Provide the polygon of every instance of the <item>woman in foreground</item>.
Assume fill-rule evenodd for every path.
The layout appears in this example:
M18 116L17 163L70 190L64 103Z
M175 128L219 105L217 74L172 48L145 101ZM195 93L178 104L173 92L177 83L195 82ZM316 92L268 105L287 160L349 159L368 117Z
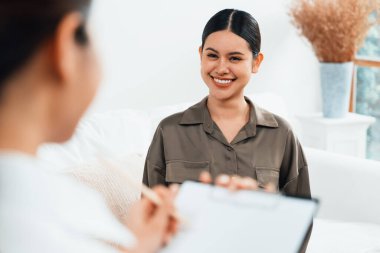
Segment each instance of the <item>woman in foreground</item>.
M154 189L163 199L164 205L156 207L147 199L140 200L131 211L128 228L118 222L107 208L105 202L92 191L67 178L53 174L51 168L35 157L38 147L45 142L64 142L70 138L80 118L93 98L99 83L99 69L91 38L88 33L87 22L91 0L13 0L0 2L0 181L0 252L7 253L34 252L38 253L81 252L137 252L152 253L158 251L169 239L174 231L169 213L173 210L173 195L167 188L159 187Z

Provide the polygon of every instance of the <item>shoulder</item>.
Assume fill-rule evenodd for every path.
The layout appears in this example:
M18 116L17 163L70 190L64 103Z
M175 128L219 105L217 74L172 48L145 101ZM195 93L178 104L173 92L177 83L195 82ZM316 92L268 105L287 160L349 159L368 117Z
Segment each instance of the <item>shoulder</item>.
M282 117L278 115L274 114L273 114L275 118L278 123L279 128L286 132L293 132L293 129L290 123L289 122L289 121Z
M173 126L194 125L203 123L204 119L204 114L207 109L206 105L207 97L201 101L191 106L185 110L184 111L173 114L165 118L160 122L159 127L163 129L169 127Z
M271 127L280 131L287 132L291 132L293 131L290 123L284 118L261 107L256 105L255 106L256 116L257 120L257 124L263 126L267 127Z
M165 128L176 125L179 125L184 114L185 114L186 110L185 111L179 112L171 115L167 117L162 120L161 121L158 126L160 128Z

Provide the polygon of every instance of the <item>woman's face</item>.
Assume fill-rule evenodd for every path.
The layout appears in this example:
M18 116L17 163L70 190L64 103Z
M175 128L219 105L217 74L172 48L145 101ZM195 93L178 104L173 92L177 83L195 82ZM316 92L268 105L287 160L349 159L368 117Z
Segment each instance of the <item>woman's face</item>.
M207 38L202 49L200 47L201 65L201 74L204 81L208 87L210 96L219 100L227 100L242 96L245 87L251 78L251 74L257 72L262 59L261 53L255 60L251 50L247 41L235 34L227 30L211 33Z

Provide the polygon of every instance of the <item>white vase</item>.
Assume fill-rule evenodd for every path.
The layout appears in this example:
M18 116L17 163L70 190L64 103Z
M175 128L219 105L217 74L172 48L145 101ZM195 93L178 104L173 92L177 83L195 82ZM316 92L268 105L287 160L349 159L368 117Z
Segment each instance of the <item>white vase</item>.
M323 113L324 117L329 118L342 118L346 116L348 112L349 108L350 91L353 71L353 62L346 62L344 63L320 63L320 71L322 94L322 99Z

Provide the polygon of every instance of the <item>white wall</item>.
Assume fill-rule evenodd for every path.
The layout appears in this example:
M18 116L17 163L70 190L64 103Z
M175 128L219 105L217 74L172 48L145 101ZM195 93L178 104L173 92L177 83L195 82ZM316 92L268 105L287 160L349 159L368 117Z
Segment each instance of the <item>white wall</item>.
M236 8L250 12L259 22L262 34L262 48L265 58L259 73L252 78L251 82L247 88L245 93L264 92L274 92L284 97L289 106L296 114L320 110L320 97L318 64L307 42L299 37L291 24L287 15L288 2L284 0L253 0L249 1L237 0L209 0L205 1L147 0L134 1L118 0L96 0L93 10L93 16L95 35L103 64L103 83L93 106L92 110L101 111L128 107L141 109L187 101L199 100L207 94L207 90L201 79L199 72L199 64L198 48L201 42L201 36L203 28L209 18L218 11L225 8Z

